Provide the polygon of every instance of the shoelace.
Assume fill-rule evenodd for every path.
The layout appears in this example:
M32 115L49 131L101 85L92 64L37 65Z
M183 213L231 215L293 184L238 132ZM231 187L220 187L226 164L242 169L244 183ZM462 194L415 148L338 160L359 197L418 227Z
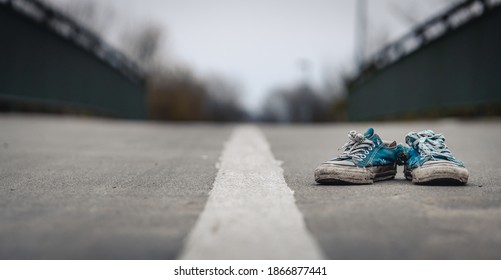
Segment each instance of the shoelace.
M369 140L362 134L355 131L350 131L348 135L349 141L339 149L344 149L341 155L339 155L337 159L354 159L358 161L361 161L366 158L366 155L376 146L373 142Z
M441 134L436 134L430 130L426 130L418 133L412 132L407 135L406 140L407 144L417 150L423 158L430 158L434 159L441 158L451 159L455 159L445 144L445 137Z

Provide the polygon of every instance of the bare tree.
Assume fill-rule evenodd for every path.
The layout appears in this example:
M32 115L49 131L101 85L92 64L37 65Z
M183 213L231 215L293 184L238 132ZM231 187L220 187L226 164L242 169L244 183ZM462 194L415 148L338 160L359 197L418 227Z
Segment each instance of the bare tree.
M269 94L266 99L262 107L262 110L260 118L262 121L269 122L285 122L289 121L288 112L287 99L285 91L281 89L276 89Z
M163 31L158 25L150 24L138 27L132 30L128 30L123 34L121 42L122 50L141 67L147 72L151 72L155 66L156 60L158 57L162 40L164 36Z
M239 86L234 82L228 78L220 76L213 75L206 78L206 82L209 100L208 101L208 111L212 120L217 121L235 121L244 120L246 117L246 113L244 112L239 93L241 92Z
M328 106L326 99L322 97L318 91L304 83L300 83L292 87L286 88L280 88L272 91L265 101L261 118L263 121L274 122L310 122L325 121L324 115Z

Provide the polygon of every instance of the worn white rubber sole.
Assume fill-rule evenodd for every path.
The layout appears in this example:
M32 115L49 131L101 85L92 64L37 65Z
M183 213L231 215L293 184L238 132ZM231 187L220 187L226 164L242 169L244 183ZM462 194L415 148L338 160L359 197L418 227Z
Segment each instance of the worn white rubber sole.
M411 171L406 165L404 168L404 172L406 179L410 180L414 183L419 184L433 184L442 185L446 184L455 185L462 185L466 184L468 180L469 174L466 168L450 163L444 162L433 164L426 165L426 164Z
M320 184L371 184L377 181L392 179L395 177L397 170L396 164L382 166L368 167L345 166L327 163L319 165L315 171L315 181Z

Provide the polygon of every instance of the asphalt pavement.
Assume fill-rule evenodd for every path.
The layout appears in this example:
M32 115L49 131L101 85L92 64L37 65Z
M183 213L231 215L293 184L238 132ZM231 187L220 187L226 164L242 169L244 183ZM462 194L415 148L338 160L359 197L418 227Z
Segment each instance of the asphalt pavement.
M283 161L284 174L289 187L294 190L297 204L304 216L309 229L317 239L328 258L337 259L501 259L501 145L501 123L497 121L478 121L470 122L446 120L433 122L378 123L314 126L268 127L264 129L276 158ZM401 166L395 180L379 182L368 186L321 186L314 183L312 170L316 165L337 155L337 149L347 141L347 134L349 130L364 131L369 127L373 127L383 140L403 142L407 132L428 129L444 133L447 145L456 157L464 162L470 173L469 183L465 186L417 186L404 179Z
M1 116L0 124L0 259L175 259L182 248L185 239L203 208L217 172L216 164L224 142L229 137L230 127L205 125L192 125L188 126L92 119L58 118L39 116L31 117Z
M150 123L146 122L33 115L0 115L0 259L174 259L179 257L187 239L205 208L218 172L219 158L233 131L241 125L181 124ZM501 120L462 121L446 120L433 122L367 123L320 125L260 125L259 129L267 140L274 158L281 161L286 185L294 191L295 205L304 219L306 229L327 259L501 259L501 149L498 142L501 137ZM369 186L319 186L313 181L313 170L320 163L338 154L337 148L347 141L347 133L351 130L363 131L371 125L383 139L403 142L405 134L412 130L432 129L445 134L448 145L457 158L464 161L471 175L467 186L417 186L404 179L401 167L395 180L379 182ZM236 234L253 235L248 229ZM253 191L248 182L246 191Z

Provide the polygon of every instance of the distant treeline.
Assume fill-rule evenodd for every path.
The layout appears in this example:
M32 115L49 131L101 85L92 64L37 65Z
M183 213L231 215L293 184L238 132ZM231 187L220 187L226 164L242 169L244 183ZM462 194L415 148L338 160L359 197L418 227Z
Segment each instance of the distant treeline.
M57 2L50 0L44 0L49 4L53 4L64 13L92 31L122 52L144 70L148 115L149 119L165 121L203 121L226 122L252 121L275 122L310 122L341 121L346 119L346 109L344 80L335 75L321 88L315 88L304 81L280 87L270 92L264 101L260 111L249 113L242 103L242 91L236 82L227 77L216 75L202 77L196 74L190 67L178 62L165 52L166 36L164 29L152 22L142 25L125 26L116 20L117 15L115 10L99 1L91 0Z

